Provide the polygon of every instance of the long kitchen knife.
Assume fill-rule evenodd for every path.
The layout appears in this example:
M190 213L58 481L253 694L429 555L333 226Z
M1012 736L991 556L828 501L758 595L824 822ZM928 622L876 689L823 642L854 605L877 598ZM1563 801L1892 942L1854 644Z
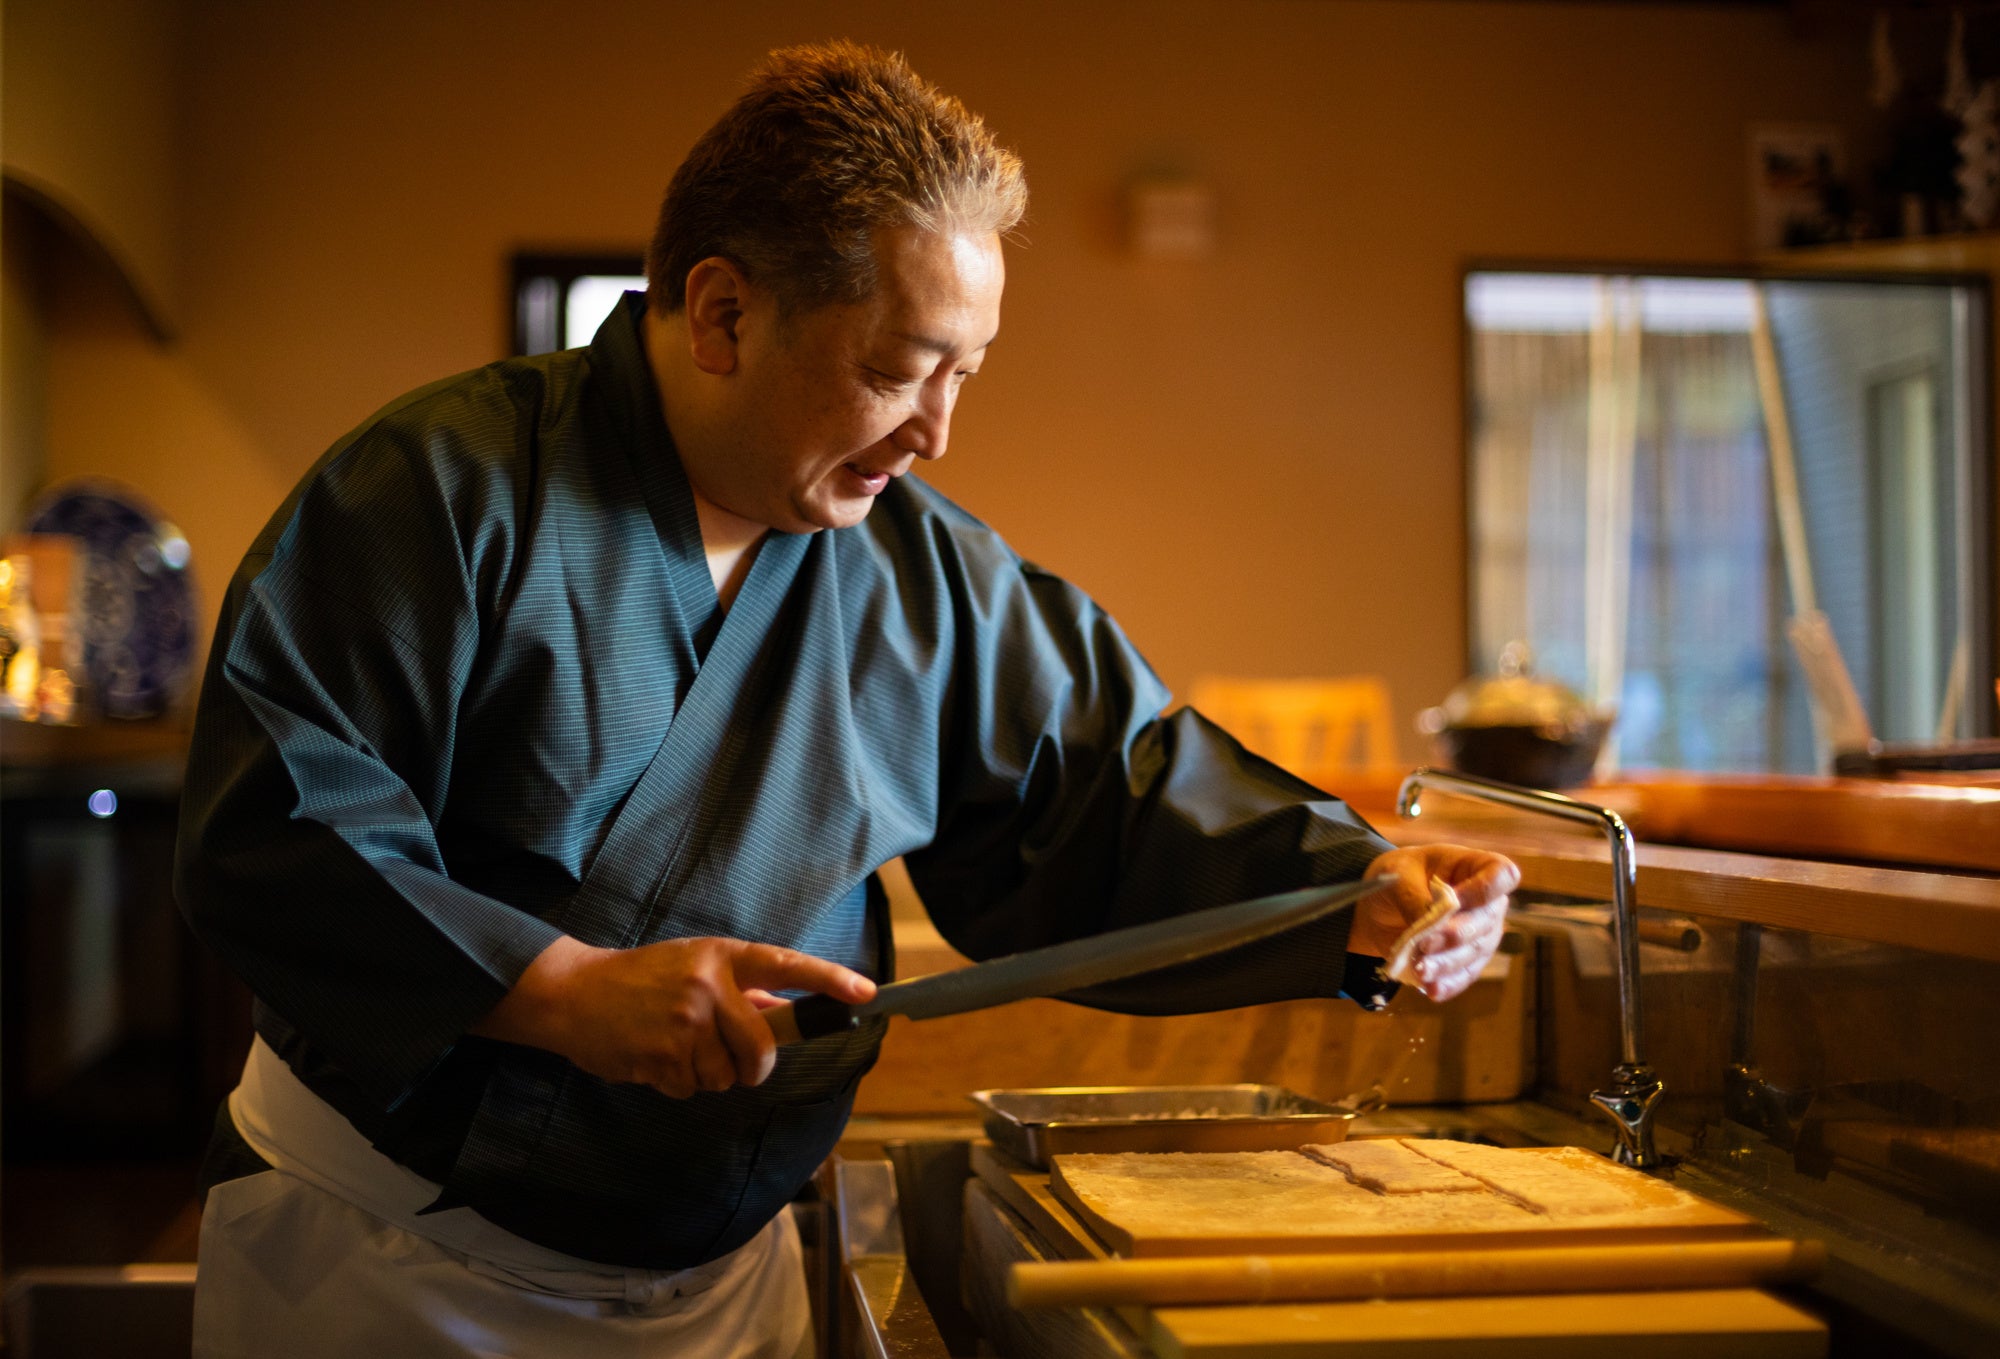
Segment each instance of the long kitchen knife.
M1153 923L1124 928L881 987L872 1000L854 1005L822 995L812 995L762 1011L780 1045L853 1029L864 1018L882 1013L923 1019L972 1011L1020 1000L1063 993L1190 961L1297 927L1395 883L1393 874L1358 881L1314 887L1192 912Z

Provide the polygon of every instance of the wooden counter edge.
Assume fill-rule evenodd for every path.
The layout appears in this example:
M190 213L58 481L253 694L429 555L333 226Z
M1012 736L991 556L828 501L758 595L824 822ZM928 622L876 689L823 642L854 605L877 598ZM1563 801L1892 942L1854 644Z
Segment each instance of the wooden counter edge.
M1766 1240L1664 1243L1615 1246L1526 1247L1298 1255L1249 1255L1015 1263L1009 1270L1007 1294L1010 1304L1023 1308L1144 1304L1243 1303L1759 1286L1800 1282L1816 1275L1825 1263L1824 1243L1775 1238Z
M1640 841L1637 856L1637 901L1640 906L1906 947L1974 959L2000 962L2000 876L1972 873L1831 863L1725 851L1650 845ZM1416 821L1383 820L1376 827L1395 844L1462 843L1505 853L1521 867L1524 889L1610 900L1609 850L1600 838L1532 828L1522 820L1427 815Z

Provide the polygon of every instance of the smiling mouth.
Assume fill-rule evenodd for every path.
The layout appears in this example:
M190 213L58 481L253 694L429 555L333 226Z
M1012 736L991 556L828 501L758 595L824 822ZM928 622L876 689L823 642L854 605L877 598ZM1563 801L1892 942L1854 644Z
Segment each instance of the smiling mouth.
M887 471L873 470L851 463L842 466L861 481L870 493L879 493L896 475Z

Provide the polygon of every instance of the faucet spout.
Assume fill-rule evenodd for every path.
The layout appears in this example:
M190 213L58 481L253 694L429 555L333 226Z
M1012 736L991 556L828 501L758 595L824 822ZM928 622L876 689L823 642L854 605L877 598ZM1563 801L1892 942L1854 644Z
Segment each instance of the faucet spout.
M1610 846L1617 959L1621 1059L1608 1086L1592 1093L1591 1100L1612 1117L1618 1136L1614 1159L1641 1169L1656 1169L1661 1163L1652 1134L1652 1111L1664 1086L1641 1057L1644 1040L1636 903L1636 852L1630 829L1617 812L1561 794L1426 766L1411 773L1400 786L1397 802L1398 815L1409 819L1422 815L1421 790L1428 788L1592 825L1604 832Z

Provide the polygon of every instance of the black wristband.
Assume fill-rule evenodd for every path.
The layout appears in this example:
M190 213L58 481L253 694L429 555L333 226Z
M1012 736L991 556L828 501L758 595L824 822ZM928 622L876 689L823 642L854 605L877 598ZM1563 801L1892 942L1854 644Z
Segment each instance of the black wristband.
M1383 1010L1400 990L1400 985L1383 974L1384 958L1350 952L1346 955L1340 993L1370 1011Z

